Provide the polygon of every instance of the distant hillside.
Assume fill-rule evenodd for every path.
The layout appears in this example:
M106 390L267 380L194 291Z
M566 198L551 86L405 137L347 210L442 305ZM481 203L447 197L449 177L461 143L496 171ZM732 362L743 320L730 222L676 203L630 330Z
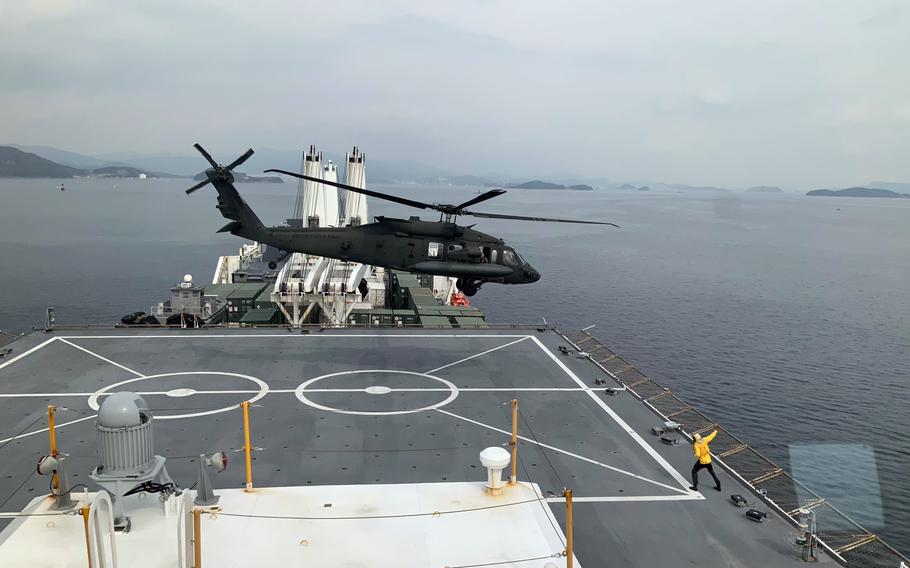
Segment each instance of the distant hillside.
M695 186L684 184L670 184L669 187L676 190L691 191L719 192L726 192L730 191L729 189L712 186Z
M71 178L76 175L85 174L83 170L59 164L33 154L8 146L0 146L0 177L50 178Z
M910 183L879 181L872 181L863 187L886 189L901 193L910 192Z
M235 183L284 183L283 178L276 176L250 176L243 172L234 171L233 174L235 179ZM193 181L201 181L207 178L203 171L193 177Z
M542 180L533 180L519 184L511 184L507 186L508 188L523 189L565 189L564 185L541 181Z
M579 184L567 186L562 184L540 181L542 180L534 180L519 184L509 184L504 187L516 189L536 189L559 190L564 189L584 191L594 191L592 186L585 184Z
M782 189L776 186L756 186L748 188L747 192L764 193L783 193Z
M637 191L651 191L650 187L646 186L642 186L638 188Z
M9 146L17 148L25 152L33 153L41 157L59 164L70 166L79 169L89 169L116 164L94 157L46 146L32 145L6 144Z
M628 183L624 183L618 187L618 189L629 190L635 190L636 188L637 187L633 185Z
M900 193L886 189L859 187L851 187L838 190L823 189L808 191L807 196L827 196L850 197L894 198L910 198L910 194Z

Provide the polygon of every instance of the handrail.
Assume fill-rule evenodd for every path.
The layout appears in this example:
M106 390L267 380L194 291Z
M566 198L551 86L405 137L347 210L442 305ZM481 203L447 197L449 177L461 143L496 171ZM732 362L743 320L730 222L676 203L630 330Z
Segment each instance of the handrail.
M194 564L192 540L193 540L193 524L192 520L193 498L190 494L190 491L184 491L182 495L178 497L177 510L177 538L178 568L192 568Z
M88 522L89 528L89 554L91 558L91 566L95 568L117 568L118 564L112 502L107 491L102 490L96 493L89 510ZM103 540L105 530L110 543L111 558L108 564L107 549Z
M760 492L757 485L778 477L784 477L794 484L794 491L797 486L816 499L812 505L824 506L850 525L860 533L859 538L835 548L826 543L823 536L818 539L823 548L834 558L846 565L853 565L853 558L846 558L841 554L854 553L862 554L863 546L882 545L894 559L894 566L910 562L905 556L864 528L856 521L801 482L794 478L772 461L725 429L715 424L724 434L737 443L734 447L716 454L712 453L720 465L749 488L763 501L780 514L791 524L795 524L794 511L788 512L774 500L774 496ZM702 417L708 418L696 409L683 401L669 390L657 383L615 352L609 360L617 359L627 366L611 371L593 357L587 357L591 362L620 385L625 387L648 408L666 420L669 416L660 410L654 403L664 399L673 399L686 406L683 410L670 413L670 415L692 410ZM732 459L745 450L767 463L771 467L750 481L740 474L732 465L727 463L724 458ZM579 352L591 353L586 342L592 341L612 352L585 330L577 332L564 332L557 328L556 332ZM645 379L636 381L634 386L628 385L617 375L632 369ZM635 391L634 387L648 383L660 389L659 393L648 396L643 396ZM863 566L878 566L892 568L891 564L864 558ZM838 531L826 531L821 527L819 531L823 535L827 532L829 537L835 536ZM690 432L682 430L683 434L690 438ZM577 338L573 340L569 337L570 333ZM694 428L691 433L697 432L700 428ZM585 336L579 341L578 334ZM584 349L580 347L580 343L585 343Z

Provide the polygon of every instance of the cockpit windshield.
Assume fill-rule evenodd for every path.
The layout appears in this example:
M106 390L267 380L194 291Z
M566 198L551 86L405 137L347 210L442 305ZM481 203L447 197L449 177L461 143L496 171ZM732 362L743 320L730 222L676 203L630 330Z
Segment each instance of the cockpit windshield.
M514 266L519 266L523 264L523 259L513 250L507 249L503 249L503 260L504 264Z

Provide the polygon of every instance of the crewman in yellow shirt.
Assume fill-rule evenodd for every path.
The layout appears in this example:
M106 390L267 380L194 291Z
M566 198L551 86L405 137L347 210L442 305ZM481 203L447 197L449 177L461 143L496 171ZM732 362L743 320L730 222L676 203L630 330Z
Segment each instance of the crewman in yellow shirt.
M697 433L694 436L693 452L697 460L693 467L691 472L692 482L691 490L698 491L698 471L706 468L715 481L715 490L721 491L721 484L713 469L711 456L708 444L714 439L717 434L717 430L704 437Z

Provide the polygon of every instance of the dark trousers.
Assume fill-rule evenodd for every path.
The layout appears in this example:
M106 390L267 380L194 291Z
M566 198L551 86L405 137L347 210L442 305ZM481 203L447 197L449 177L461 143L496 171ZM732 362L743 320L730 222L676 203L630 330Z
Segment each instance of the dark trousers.
M692 483L693 487L698 487L698 471L702 469L707 469L710 474L715 481L716 487L720 487L721 484L713 469L713 465L711 463L703 464L697 460L691 471Z

